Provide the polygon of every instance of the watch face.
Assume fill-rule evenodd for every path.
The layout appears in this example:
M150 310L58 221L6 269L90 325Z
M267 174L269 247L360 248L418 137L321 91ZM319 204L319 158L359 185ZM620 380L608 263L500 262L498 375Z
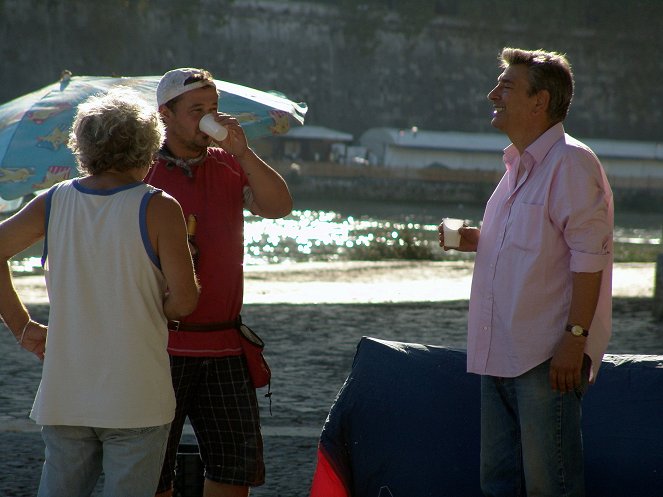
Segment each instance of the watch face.
M575 336L581 336L584 334L584 330L581 326L577 325L575 325L571 327L571 333Z
M574 325L568 324L566 327L566 331L570 332L572 335L578 337L583 336L587 337L588 335L588 330L585 330L582 326L578 325Z

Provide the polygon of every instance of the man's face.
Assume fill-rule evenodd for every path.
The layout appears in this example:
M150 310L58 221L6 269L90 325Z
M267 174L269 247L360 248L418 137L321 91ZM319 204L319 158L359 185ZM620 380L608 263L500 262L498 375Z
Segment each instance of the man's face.
M530 87L528 79L528 68L524 65L512 65L507 67L499 77L496 87L486 96L493 104L494 108L491 125L510 136L525 133L530 128L537 99L536 94L529 97L528 92Z
M199 130L199 121L206 113L217 113L218 98L215 87L203 87L182 94L172 110L164 106L162 108L162 117L167 129L167 141L171 150L183 148L195 155L202 153L211 144L211 138Z

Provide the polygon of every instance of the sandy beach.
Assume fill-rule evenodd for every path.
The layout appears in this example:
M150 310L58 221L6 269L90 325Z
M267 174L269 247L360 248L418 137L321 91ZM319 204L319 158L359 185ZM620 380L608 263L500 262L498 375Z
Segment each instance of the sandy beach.
M433 302L469 299L473 263L465 261L418 261L397 260L387 261L314 262L250 266L245 267L245 304L331 304L417 302ZM617 263L613 270L613 297L647 297L653 295L655 263ZM42 275L16 277L13 281L24 302L35 304L49 303Z
M247 268L243 320L265 339L267 358L273 370L271 416L267 400L260 395L267 467L267 484L253 490L251 495L259 497L307 497L314 468L317 439L329 409L351 366L355 348L362 336L372 336L384 339L464 348L467 304L472 265L466 262L396 262L314 263ZM39 361L17 347L6 329L0 329L0 348L3 358L0 368L0 442L5 448L0 456L0 495L8 497L26 497L35 495L43 456L43 447L38 430L28 415L41 373ZM663 324L652 320L651 305L655 269L653 264L617 264L614 269L614 334L608 353L657 354L663 350ZM14 278L18 291L28 304L33 317L42 322L47 322L48 308L42 275Z

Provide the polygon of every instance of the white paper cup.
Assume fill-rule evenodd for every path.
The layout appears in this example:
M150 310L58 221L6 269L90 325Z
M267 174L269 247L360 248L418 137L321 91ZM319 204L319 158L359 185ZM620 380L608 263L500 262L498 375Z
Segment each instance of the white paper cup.
M460 244L461 237L458 230L463 226L464 222L462 219L446 218L443 220L444 240L444 247L451 248L458 248Z
M227 137L228 133L227 129L215 120L215 115L210 113L211 114L207 114L200 119L199 126L200 130L218 142L222 141Z

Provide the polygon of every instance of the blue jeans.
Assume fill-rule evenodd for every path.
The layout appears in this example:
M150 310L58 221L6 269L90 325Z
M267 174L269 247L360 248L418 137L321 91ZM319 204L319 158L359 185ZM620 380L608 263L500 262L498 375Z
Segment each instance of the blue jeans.
M46 447L44 464L38 493L38 497L89 497L93 490L102 471L104 475L104 497L130 496L135 497L154 497L166 447L170 423L162 426L126 429L116 429L75 426L42 426L42 434Z
M505 378L481 376L481 443L480 474L482 490L487 497L579 497L585 496L583 455L581 431L581 399L587 387L590 360L586 357L583 367L583 384L581 388L564 394L552 390L548 377L550 365L549 360L516 378Z

